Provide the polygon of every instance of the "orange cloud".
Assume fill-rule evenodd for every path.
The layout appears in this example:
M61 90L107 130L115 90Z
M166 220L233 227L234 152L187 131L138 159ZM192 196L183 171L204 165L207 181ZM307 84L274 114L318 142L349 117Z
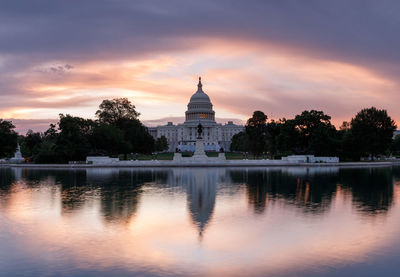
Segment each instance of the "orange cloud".
M202 75L204 80L204 89L210 96L218 116L245 119L256 109L264 110L270 118L292 117L306 109L316 109L324 111L333 117L333 121L337 126L344 120L349 120L359 109L374 105L388 110L395 119L400 118L396 103L400 100L397 92L400 88L397 82L360 65L322 58L305 51L295 50L295 46L288 46L244 41L240 38L228 41L206 37L187 39L193 47L189 50L164 53L145 57L126 57L113 60L101 60L75 61L69 69L55 72L48 69L61 67L67 61L58 61L37 65L18 74L23 96L21 100L0 113L0 117L29 118L46 118L57 117L58 113L70 113L91 118L102 99L126 96L136 105L144 120L151 120L163 117L183 115L188 101L195 89L197 75Z

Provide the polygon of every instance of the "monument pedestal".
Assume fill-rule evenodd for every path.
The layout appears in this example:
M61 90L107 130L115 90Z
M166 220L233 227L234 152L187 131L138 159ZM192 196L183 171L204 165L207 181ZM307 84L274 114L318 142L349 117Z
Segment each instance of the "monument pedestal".
M204 150L204 140L201 138L197 138L196 140L195 151L192 157L192 159L199 160L203 160L208 158Z
M174 153L173 160L173 161L180 162L182 161L182 154L180 153Z

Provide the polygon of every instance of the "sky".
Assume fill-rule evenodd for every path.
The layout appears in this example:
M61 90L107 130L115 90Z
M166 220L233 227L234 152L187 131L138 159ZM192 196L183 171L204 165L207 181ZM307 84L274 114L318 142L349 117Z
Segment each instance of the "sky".
M172 119L176 122L182 121L190 97L196 90L198 76L202 77L204 91L210 96L217 116L222 121L229 119L246 120L256 110L263 110L270 119L291 118L305 110L321 110L332 117L332 121L337 127L345 120L350 120L360 109L373 106L387 110L390 116L400 125L400 34L400 1L351 0L321 1L316 0L244 1L212 0L192 1L188 0L148 1L115 0L111 1L94 0L76 1L43 0L7 1L0 0L0 118L13 120L19 131L42 130L61 113L92 118L103 99L127 97L141 114L140 119L150 124Z

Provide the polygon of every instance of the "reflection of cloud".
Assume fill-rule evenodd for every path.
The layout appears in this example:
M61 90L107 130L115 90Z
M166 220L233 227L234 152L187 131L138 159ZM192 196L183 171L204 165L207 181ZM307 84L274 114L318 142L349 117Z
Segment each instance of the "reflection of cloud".
M276 275L307 270L318 264L326 264L333 267L343 261L360 261L368 259L368 255L390 243L393 238L386 234L395 234L399 227L395 220L377 218L370 222L357 220L357 215L352 212L351 202L340 193L336 195L335 204L325 217L321 218L302 220L296 209L288 207L282 209L281 203L275 202L264 218L247 216L245 203L229 198L220 198L218 204L225 209L215 209L216 220L209 227L201 248L193 237L192 227L188 224L185 210L181 208L183 199L178 201L175 197L158 196L156 191L144 193L139 213L134 220L122 224L115 222L105 225L99 219L100 198L81 206L80 212L73 215L59 213L60 205L48 205L53 197L58 198L59 194L51 195L42 190L17 190L11 197L9 206L1 212L8 220L12 220L15 228L23 228L27 223L34 226L15 236L24 244L25 253L41 253L45 256L57 249L62 249L64 258L73 263L73 267L82 270L107 270L118 267L130 272L152 269L152 272L179 272L184 275L194 272L201 275L234 275L242 273L245 268L247 273L258 275L272 274ZM400 215L397 207L392 213L392 219ZM198 260L196 252L204 258ZM42 260L36 259L39 267ZM2 247L13 248L9 244ZM234 209L235 215L231 216Z
M232 169L214 168L197 169L189 168L169 169L112 169L101 172L94 170L48 172L29 170L23 172L23 179L5 194L0 194L1 199L7 198L7 204L0 209L1 231L10 238L2 243L2 250L24 257L19 264L21 271L33 265L42 270L51 260L54 264L79 271L106 272L118 269L129 273L142 272L157 275L187 275L192 274L205 276L242 275L292 275L324 268L337 268L344 264L363 262L369 262L395 241L400 228L399 223L400 209L396 202L386 214L378 213L373 216L361 218L354 204L352 184L337 185L334 181L335 192L325 196L330 198L331 204L322 217L304 213L297 205L286 205L290 198L285 196L285 179L288 173L276 174L280 169L266 170L246 169L234 171L241 176L242 183L234 183L240 178L231 173ZM267 180L279 194L272 198L263 214L254 217L248 210L246 195L249 183L261 185ZM80 206L72 212L62 212L65 189L87 188L86 193L78 193ZM118 208L130 199L131 184L141 184L140 201L136 203L135 217L127 216ZM122 214L123 220L104 221L103 191L108 192L115 202L110 211L116 211L116 217ZM309 174L309 198L312 194L311 185L317 190L329 185L330 179L322 178L325 174ZM188 217L188 207L193 213L193 221L200 225L204 222L207 230L200 246L194 231L198 230ZM392 180L391 169L360 170L378 180L389 173L388 179ZM288 179L296 181L293 185L298 201L304 203L307 193L298 191L295 174ZM347 180L346 174L354 169L331 173ZM12 257L6 256L2 261L5 266L11 264ZM399 191L396 187L393 193L398 197ZM356 180L363 176L355 172ZM355 194L369 194L360 190ZM249 178L242 180L247 173ZM368 187L372 184L362 183Z

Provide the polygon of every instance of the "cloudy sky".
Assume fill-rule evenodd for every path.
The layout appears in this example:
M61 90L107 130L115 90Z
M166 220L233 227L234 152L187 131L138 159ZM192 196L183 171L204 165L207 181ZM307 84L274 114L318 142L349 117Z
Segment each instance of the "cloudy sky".
M11 1L0 0L0 118L13 118L20 129L27 121L32 128L40 128L51 119L57 118L59 113L67 113L78 116L92 117L103 98L128 97L136 106L143 120L153 121L160 118L183 116L189 97L195 92L198 76L202 76L204 88L213 102L217 117L245 119L256 109L262 110L271 118L291 117L306 109L322 110L331 116L336 125L351 118L361 108L373 106L386 109L400 125L400 1L346 0L326 1L312 0L248 1L206 0L198 1L180 0L139 1L123 0L104 1L96 0L74 1L41 0Z

